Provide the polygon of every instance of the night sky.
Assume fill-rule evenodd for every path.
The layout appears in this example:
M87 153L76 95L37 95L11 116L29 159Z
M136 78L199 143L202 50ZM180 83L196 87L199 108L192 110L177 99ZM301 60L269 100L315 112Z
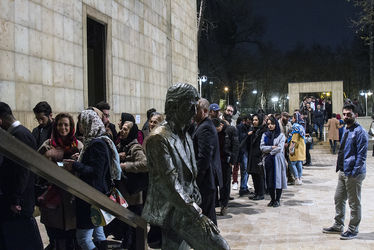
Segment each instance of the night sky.
M263 37L264 41L271 41L275 46L284 51L290 50L299 42L306 44L308 46L314 43L335 47L345 41L351 41L354 36L354 31L349 20L355 17L356 10L353 5L345 0L253 0L254 14L264 17L266 21L266 32Z

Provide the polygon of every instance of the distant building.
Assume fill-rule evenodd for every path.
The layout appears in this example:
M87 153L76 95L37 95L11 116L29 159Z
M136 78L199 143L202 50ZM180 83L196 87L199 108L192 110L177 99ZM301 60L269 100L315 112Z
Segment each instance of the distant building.
M186 0L18 0L0 0L0 100L8 103L15 112L16 117L30 128L36 125L32 109L39 101L44 100L50 103L55 114L65 111L75 114L90 105L105 99L112 107L111 120L116 123L121 111L140 115L143 123L146 110L152 107L163 112L166 90L173 82L181 81L196 84L197 70L196 1Z

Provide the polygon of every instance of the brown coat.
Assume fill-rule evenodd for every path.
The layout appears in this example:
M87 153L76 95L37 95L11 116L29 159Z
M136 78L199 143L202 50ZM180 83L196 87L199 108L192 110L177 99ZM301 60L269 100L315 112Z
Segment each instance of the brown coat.
M330 118L325 126L328 127L328 139L330 140L334 140L338 141L339 139L339 127L340 125L339 120L338 120L335 118Z
M131 145L124 160L121 160L121 167L124 172L133 173L141 173L148 172L146 155L142 146L138 143L136 139L130 143ZM125 185L121 185L120 190L122 194L126 200L130 205L138 205L143 204L142 191L131 195L126 191Z
M69 193L57 187L58 192L61 196L62 200L61 204L55 209L49 209L44 207L40 207L41 217L41 223L42 223L49 227L65 230L70 230L76 228L76 216L75 197ZM47 155L50 160L57 162L63 160L63 150L59 148L55 148L50 144L50 140L48 138L37 151L41 151L43 147L47 150L43 155ZM78 149L81 150L84 145L78 140Z

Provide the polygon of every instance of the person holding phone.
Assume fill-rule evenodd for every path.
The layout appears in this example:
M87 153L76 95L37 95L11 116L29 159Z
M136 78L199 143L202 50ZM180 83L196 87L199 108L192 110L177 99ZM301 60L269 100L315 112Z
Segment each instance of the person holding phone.
M48 247L52 249L75 249L76 245L75 240L76 218L75 213L75 203L73 195L70 194L54 185L47 183L48 188L38 199L41 215L41 221L45 226L49 239L50 243ZM75 127L73 117L67 113L61 113L56 116L52 129L51 138L45 141L37 151L52 161L56 162L61 167L63 159L76 159L83 146L81 142L76 139L74 127Z
M112 140L107 136L105 127L101 119L95 111L91 110L83 110L79 116L78 126L83 135L83 143L84 145L77 161L69 159L64 159L64 168L78 174L80 179L90 185L101 193L105 194L109 193L113 180L119 180L121 176L121 171L119 157L117 150ZM106 237L102 226L96 226L92 224L90 211L92 205L76 197L76 214L77 222L76 237L79 245L83 250L90 249L95 249L96 245L100 249L107 249Z

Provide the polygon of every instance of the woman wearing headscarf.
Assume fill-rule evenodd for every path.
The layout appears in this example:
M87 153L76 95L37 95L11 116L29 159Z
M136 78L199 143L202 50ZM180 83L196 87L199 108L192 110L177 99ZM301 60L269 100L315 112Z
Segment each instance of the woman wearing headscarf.
M144 142L146 139L155 127L156 128L164 119L162 114L157 112L153 112L150 116L150 117L148 121L148 127L147 129L142 131L144 136Z
M121 169L119 163L119 157L115 146L111 139L105 134L106 130L102 121L95 111L89 110L83 110L79 117L79 128L83 135L83 142L84 146L78 160L74 162L68 161L64 161L64 167L77 173L79 178L99 191L105 194L109 193L112 180L119 180L121 175ZM90 210L91 205L82 200L77 198L76 204L77 218L77 227L76 236L78 243L83 250L91 250L96 248L95 244L92 239L93 237L99 249L106 249L107 245L106 238L103 231L103 227L97 227L93 225L91 221Z
M292 130L289 137L287 142L288 142L290 146L289 150L290 150L289 156L294 174L295 178L295 185L302 185L302 164L305 159L306 161L306 155L305 134L305 130L303 126L304 122L301 117L300 113L296 112L292 118Z
M267 130L263 123L263 116L260 114L255 114L252 121L253 125L253 129L248 133L248 137L244 140L247 144L248 152L248 173L252 175L253 183L254 185L255 195L253 196L248 197L253 200L263 200L265 191L264 176L264 171L262 163L262 154L260 146L262 135Z
M126 113L122 113L121 116L119 138L120 142L117 146L120 157L122 171L125 178L124 180L125 184L121 190L125 198L129 205L128 209L136 214L140 216L143 208L143 189L145 192L148 178L146 174L148 172L146 156L143 147L139 143L137 139L138 137L138 128L133 115ZM124 235L122 243L122 247L128 249L136 249L135 229L123 223L121 223L124 230Z
M47 184L49 189L41 196L38 199L41 215L41 223L45 224L50 243L48 247L51 249L75 249L75 234L76 224L75 201L73 196L67 192L51 184ZM49 159L54 162L61 162L65 159L73 159L83 147L82 143L76 139L75 135L73 117L67 113L61 113L56 116L55 121L52 126L51 138L45 141L41 146L38 151ZM47 195L51 198L52 193L55 199L54 204L48 202Z
M280 200L283 189L287 188L287 180L286 175L287 163L284 154L285 135L281 133L280 127L278 122L274 116L269 116L267 123L268 131L263 134L262 137L260 146L261 150L264 154L263 159L263 163L265 167L266 181L266 185L268 190L271 197L271 200L267 206L280 207Z

